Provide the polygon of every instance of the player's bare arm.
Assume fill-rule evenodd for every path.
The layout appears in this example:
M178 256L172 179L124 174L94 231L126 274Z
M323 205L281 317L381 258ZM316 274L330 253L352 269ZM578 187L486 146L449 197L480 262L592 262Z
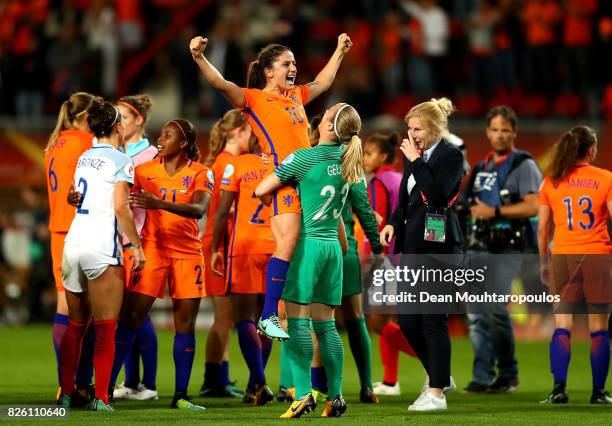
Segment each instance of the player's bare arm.
M352 46L352 42L350 38L346 33L341 33L338 38L338 43L336 49L332 55L328 62L315 78L314 81L308 84L310 90L308 102L314 99L329 89L334 81L337 72L344 57L348 52Z
M183 217L198 219L202 218L207 211L210 200L210 194L204 191L195 191L192 202L190 203L179 203L163 200L148 192L131 192L129 200L131 206L146 209L158 209L165 210Z

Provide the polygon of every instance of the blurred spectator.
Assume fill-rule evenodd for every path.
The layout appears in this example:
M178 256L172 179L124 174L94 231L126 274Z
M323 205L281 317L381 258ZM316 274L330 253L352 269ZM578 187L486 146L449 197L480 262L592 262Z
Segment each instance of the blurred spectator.
M496 48L495 43L495 28L500 18L500 11L494 4L493 0L481 0L478 7L471 15L468 22L468 36L470 52L472 56L473 66L473 80L472 84L478 93L484 96L490 96L493 91L495 83L495 61L494 57Z
M106 97L115 97L116 91L119 63L119 49L115 16L115 12L108 0L92 0L92 3L85 16L83 24L83 31L87 39L87 47L91 52L95 52L99 54L101 59L101 76L100 85L102 95Z
M452 80L448 74L446 65L449 31L449 23L447 13L437 5L436 0L422 0L418 2L403 0L400 4L406 13L418 21L419 32L415 31L416 25L412 26L411 36L418 38L421 52L413 55L410 62L409 73L411 73L412 91L416 94L426 98L437 93L444 93L448 95L452 86ZM434 77L433 82L430 76Z
M557 0L526 0L523 19L525 27L527 46L527 73L526 78L527 88L530 93L553 95L556 89L557 80L557 54L555 48L557 41L557 27L561 19L561 12Z
M523 44L520 19L518 15L518 9L517 0L499 0L499 17L495 31L495 65L496 89L502 88L508 91L512 91L516 87L518 69L517 62L518 53Z
M120 45L122 49L129 51L135 50L141 47L144 42L144 19L142 15L142 0L122 0L116 2L116 12Z
M597 0L565 0L563 4L565 12L563 27L564 61L565 66L564 79L564 89L577 93L586 93L588 82L589 84L589 60L593 43L592 36L592 30L594 22L593 18L597 8Z
M21 54L15 57L17 71L11 84L14 84L16 89L15 100L15 109L17 118L21 125L29 124L36 126L40 123L43 113L44 92L47 88L47 70L45 66L44 53L42 49L41 42L38 35L32 34L28 40L26 50Z
M46 61L51 73L51 86L50 91L58 105L73 93L81 89L80 67L85 57L85 51L78 35L78 29L75 24L71 22L67 22L61 27L57 38L52 44L47 52Z
M378 64L381 71L382 83L387 97L392 98L400 94L402 79L401 51L403 42L402 39L402 16L395 10L389 10L384 16L378 26L378 30L376 31L378 48L374 49L378 54Z

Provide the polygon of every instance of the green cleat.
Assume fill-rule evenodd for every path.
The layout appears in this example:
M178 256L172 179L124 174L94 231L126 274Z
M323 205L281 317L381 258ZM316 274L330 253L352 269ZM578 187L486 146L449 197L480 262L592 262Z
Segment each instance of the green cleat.
M205 407L195 404L192 402L188 400L184 399L179 399L176 404L176 408L183 410L198 412L199 411L204 411Z
M280 321L277 315L273 315L266 319L260 318L257 324L257 329L258 333L263 335L271 339L275 340L284 341L289 339L289 335L285 332L280 324Z
M105 404L102 400L98 399L93 399L90 405L90 409L91 411L104 412L113 412L115 411L113 407L109 404Z
M69 408L71 403L71 396L67 395L60 395L57 401L57 405L61 407Z
M317 402L326 402L327 400L327 393L325 393L316 389L313 388L312 391L312 395Z

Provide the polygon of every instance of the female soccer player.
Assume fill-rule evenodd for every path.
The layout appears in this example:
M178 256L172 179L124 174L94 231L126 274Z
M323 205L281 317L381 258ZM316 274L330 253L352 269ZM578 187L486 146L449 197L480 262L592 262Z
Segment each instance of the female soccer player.
M107 393L114 356L115 330L123 294L123 273L118 226L125 232L133 246L134 272L143 268L145 259L129 205L129 191L134 179L134 169L131 159L116 149L123 143L123 129L119 112L111 103L97 100L89 108L88 123L99 143L79 157L74 178L81 195L75 218L66 237L62 262L62 273L69 311L69 324L61 345L61 396L57 404L69 407L74 387L74 374L78 363L82 340L88 321L93 317L95 333L94 364L96 387L95 398L89 407L94 411L112 411Z
M341 34L338 38L337 48L326 65L310 84L303 86L295 86L297 70L294 55L288 47L276 44L269 45L260 52L257 60L250 63L247 79L247 88L242 88L224 78L203 55L208 39L198 36L191 40L190 49L193 57L207 81L227 98L229 102L244 113L265 154L272 158L275 166L279 165L288 155L298 149L309 147L308 124L304 106L327 90L333 82L342 60L353 44L347 34ZM266 278L266 299L258 327L262 333L272 338L288 339L287 333L281 328L278 317L278 305L291 259L298 239L301 209L295 189L285 186L273 195L273 214L271 225L276 247L268 266Z
M368 185L368 195L372 207L379 217L379 231L386 225L390 215L396 208L399 201L399 190L402 174L396 171L394 165L397 148L400 142L400 136L396 133L375 133L369 137L364 145L363 161L365 173L375 174ZM378 395L394 396L400 394L400 387L397 379L398 373L399 350L414 357L415 353L403 334L394 317L389 315L371 314L367 316L369 324L379 336L379 344L383 367L383 381L374 383L374 392ZM370 245L375 243L369 239Z
M352 184L359 183L362 176L361 141L357 135L361 127L361 120L356 110L348 104L336 104L326 112L319 126L320 144L309 150L299 150L287 157L280 167L260 184L254 193L258 196L268 195L289 181L297 181L303 211L301 232L294 260L289 270L287 282L282 295L286 307L289 336L288 346L296 389L296 399L281 418L298 417L313 410L317 406L311 391L312 386L310 370L313 353L313 342L310 329L311 322L319 343L321 356L328 378L328 398L322 416L341 416L346 409L341 387L344 356L343 347L335 325L334 314L335 307L340 305L342 296L342 252L337 240L341 214Z
M196 162L199 156L196 141L196 133L192 124L184 119L175 119L165 125L157 142L160 158L145 163L136 168L134 189L130 197L130 202L133 206L146 209L146 222L142 233L143 249L148 259L148 266L138 273L132 274L123 303L117 330L116 351L111 384L115 381L121 366L130 350L137 331L145 319L155 299L163 297L166 281L172 298L175 328L174 347L175 377L175 392L171 407L196 411L205 409L192 403L187 394L188 385L195 352L195 322L201 298L205 295L204 288L204 273L201 242L198 236L199 229L197 221L206 213L212 189L211 172L207 167Z
M227 179L224 173L228 165L232 165L237 156L248 150L248 142L251 135L251 130L243 114L238 110L234 109L226 112L223 117L216 122L212 129L209 144L209 152L206 165L210 167L213 174L214 182L213 190L208 212L208 218L202 241L206 273L206 295L211 297L214 311L214 321L207 337L206 348L206 361L204 379L200 392L200 396L207 397L225 397L240 396L243 392L232 384L229 375L228 344L234 319L231 302L227 294L225 276L213 273L211 266L211 254L217 250L212 250L213 228L216 223L214 219L220 202L220 188L222 181ZM227 229L230 225L231 221L227 217L224 225ZM227 244L224 240L223 249L226 254Z
M219 247L228 229L223 225L227 221L231 207L235 204L233 229L229 245L226 272L226 290L231 297L240 347L250 372L249 381L242 402L264 405L271 401L274 395L266 383L265 368L272 346L272 341L257 334L256 323L262 308L265 291L265 277L267 264L274 249L274 242L270 226L271 207L265 205L253 194L257 186L269 172L269 168L262 163L258 143L253 139L256 143L249 154L240 155L226 168L221 185L221 202L215 217L215 225L212 246L212 267L214 273L222 274L221 269L223 254ZM241 146L245 152L249 151L248 140Z
M550 360L554 381L553 392L542 402L552 404L567 403L569 399L566 389L567 374L570 357L570 333L573 323L572 313L581 302L587 304L589 328L591 332L591 363L593 387L590 403L595 404L612 404L612 399L604 389L610 362L610 348L608 324L612 302L612 292L609 275L612 246L605 222L612 216L612 172L591 165L597 155L597 141L595 132L589 127L580 125L573 128L563 135L558 143L553 159L550 176L544 179L539 196L538 244L544 282L549 282L554 294L561 295L561 303L557 310L565 311L554 315L556 329L553 334L550 345ZM554 224L551 249L549 249L551 224Z
M55 128L48 141L45 151L45 169L47 173L47 186L50 212L49 229L51 233L51 248L53 271L57 295L56 313L53 325L53 340L56 357L59 383L60 366L59 349L64 334L68 325L68 308L62 282L62 272L61 265L64 242L65 238L75 214L74 208L68 204L67 197L73 182L73 177L79 156L91 147L93 136L90 131L87 119L88 110L96 96L83 92L78 92L62 103Z
M149 315L147 316L135 339L132 352L125 360L125 382L113 391L114 399L142 400L158 399L158 393L156 389L157 358L158 346L156 331ZM122 149L133 161L135 167L153 159L158 153L157 148L148 142L145 128L149 111L152 106L151 97L145 94L121 97L117 103L122 118L122 123L125 129L125 141ZM124 234L123 242L124 246L125 272L125 280L127 284L130 280L131 262L130 256L128 256L129 242ZM145 219L145 210L134 208L133 213L138 232L142 231ZM139 365L142 356L143 373L141 381L139 370Z

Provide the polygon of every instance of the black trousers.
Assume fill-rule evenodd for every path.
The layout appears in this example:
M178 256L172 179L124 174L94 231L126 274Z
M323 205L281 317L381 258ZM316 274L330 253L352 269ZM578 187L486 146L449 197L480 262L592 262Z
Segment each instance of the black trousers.
M398 315L398 323L403 333L415 351L429 376L429 386L435 388L443 388L450 385L451 344L448 329L448 316L444 314L425 314L421 315Z

